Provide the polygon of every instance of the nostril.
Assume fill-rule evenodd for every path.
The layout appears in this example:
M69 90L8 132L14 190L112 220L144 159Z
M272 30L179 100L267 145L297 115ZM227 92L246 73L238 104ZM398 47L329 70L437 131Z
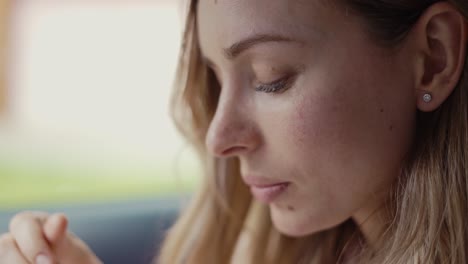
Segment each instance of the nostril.
M221 153L222 156L234 155L239 152L243 151L245 148L246 147L242 147L236 146L237 147L232 147L226 150Z

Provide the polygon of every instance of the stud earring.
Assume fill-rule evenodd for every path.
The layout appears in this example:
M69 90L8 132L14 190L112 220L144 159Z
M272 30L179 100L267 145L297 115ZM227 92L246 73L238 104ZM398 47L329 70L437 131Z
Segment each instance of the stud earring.
M423 95L423 101L426 103L428 103L432 101L432 97L431 94L427 93Z

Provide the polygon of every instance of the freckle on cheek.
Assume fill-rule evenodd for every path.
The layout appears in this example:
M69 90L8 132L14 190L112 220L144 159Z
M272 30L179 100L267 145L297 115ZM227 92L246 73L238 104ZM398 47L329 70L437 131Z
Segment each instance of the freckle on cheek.
M393 125L390 125L389 130L392 131L393 131L394 127Z
M295 208L292 206L288 205L287 208L289 211L295 211Z
M303 104L299 104L298 109L298 114L297 114L299 121L303 121L304 119L304 108Z
M298 102L294 112L289 118L286 122L291 124L291 126L288 126L288 130L290 135L294 135L293 139L298 146L300 146L304 143L305 137L305 130L306 123L304 110L305 108L304 104L302 102Z
M383 107L382 109L381 107L380 112L383 113L384 111Z

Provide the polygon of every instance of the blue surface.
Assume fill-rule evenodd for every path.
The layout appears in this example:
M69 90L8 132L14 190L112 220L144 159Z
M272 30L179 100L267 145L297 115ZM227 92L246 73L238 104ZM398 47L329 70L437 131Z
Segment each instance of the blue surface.
M11 211L0 211L0 233L7 232L10 218L19 211L26 210L35 210L51 212L63 212L68 216L70 229L90 246L90 247L105 264L149 264L157 252L164 234L177 215L182 202L182 198L163 198L165 199L144 200L82 205L65 207L28 208Z

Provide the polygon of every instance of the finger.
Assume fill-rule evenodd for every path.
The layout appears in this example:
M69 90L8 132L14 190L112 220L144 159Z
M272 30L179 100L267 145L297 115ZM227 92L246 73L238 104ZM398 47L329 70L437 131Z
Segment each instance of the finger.
M20 250L13 237L11 234L5 234L1 236L0 237L0 263L6 263L25 264L29 264L29 263L26 258L22 255Z
M30 211L29 213L35 217L39 222L44 223L50 215L49 213L40 211Z
M68 221L67 217L63 214L61 213L57 213L59 214L54 214L48 217L43 226L44 233L47 240L51 246L51 247L55 247L61 240L63 240L66 235L66 233L68 225Z
M39 217L37 213L25 212L18 214L11 220L10 225L10 231L18 246L21 252L26 258L30 263L36 263L36 258L40 256L43 258L48 258L49 263L53 263L54 258L53 257L52 251L43 233L42 224L43 216Z
M71 232L67 230L68 224L68 219L64 214L58 213L48 217L43 226L45 236L52 250L55 254L56 259L63 263L100 263L91 250L83 241Z
M61 263L101 263L97 258L89 247L79 238L71 232L67 232L59 242L54 245L53 249L56 255L57 259L59 259Z

